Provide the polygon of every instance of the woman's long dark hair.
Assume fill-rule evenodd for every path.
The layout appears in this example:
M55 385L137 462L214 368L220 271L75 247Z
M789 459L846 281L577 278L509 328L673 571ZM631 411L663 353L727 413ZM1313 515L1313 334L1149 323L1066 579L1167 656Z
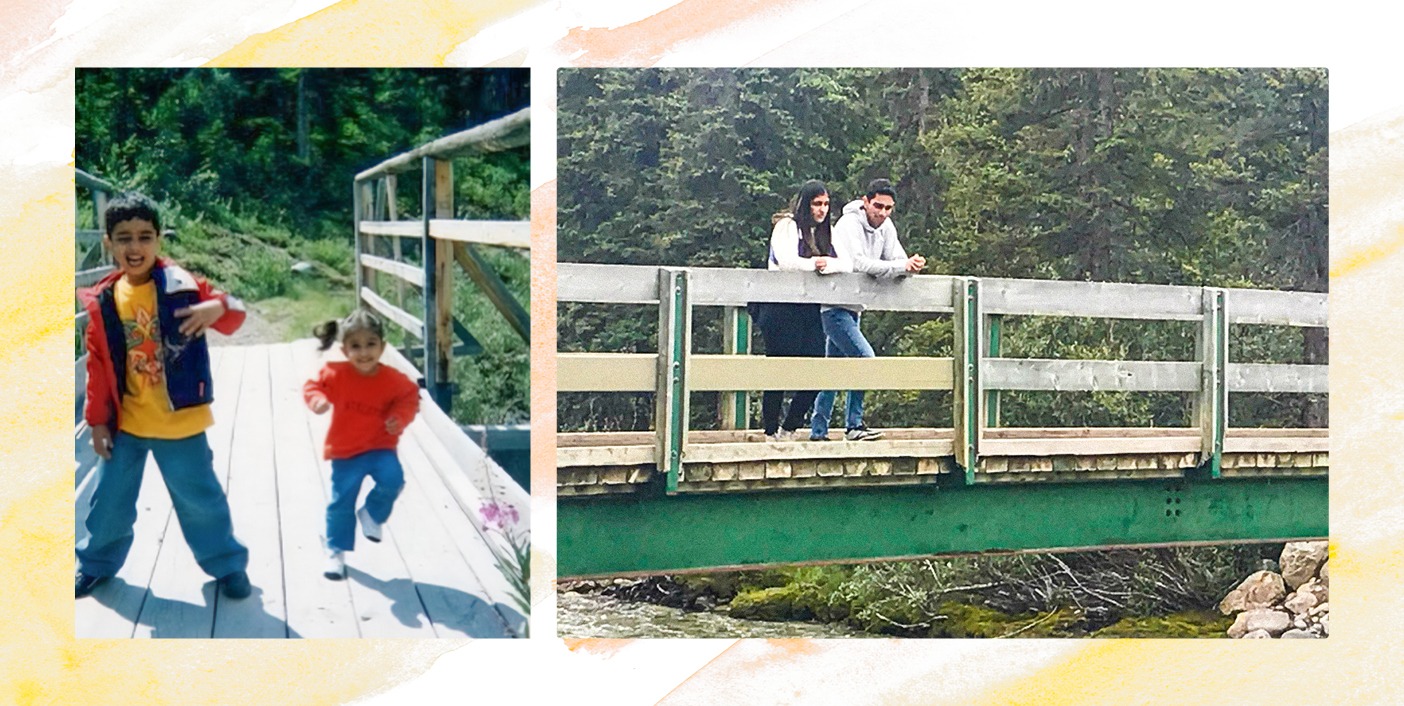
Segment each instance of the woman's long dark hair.
M810 180L801 185L793 213L793 218L799 228L801 238L800 257L833 256L830 220L828 215L820 222L816 223L812 216L810 205L815 197L829 193L825 185L819 180Z

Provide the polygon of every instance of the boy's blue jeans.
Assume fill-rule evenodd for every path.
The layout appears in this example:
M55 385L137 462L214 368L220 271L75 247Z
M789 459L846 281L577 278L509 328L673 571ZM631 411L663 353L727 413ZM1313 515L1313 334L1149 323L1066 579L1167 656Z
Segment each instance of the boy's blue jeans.
M213 457L204 433L174 440L139 437L119 431L114 438L110 458L101 462L89 513L85 525L91 535L77 545L79 569L90 576L103 577L115 575L124 563L134 538L133 525L137 516L136 504L148 452L154 456L168 491L183 534L201 569L211 576L221 578L248 567L248 551L234 536L227 497L214 472L212 464Z
M875 352L859 328L860 314L841 308L832 308L821 312L821 320L826 337L826 357L875 357ZM811 439L827 437L831 416L837 393L831 389L819 393L816 399L811 424ZM864 391L849 390L846 399L845 421L847 430L862 426Z
M370 476L375 484L366 497L365 508L373 520L383 524L389 517L395 500L404 486L404 474L395 450L379 449L366 452L347 459L332 459L332 499L327 508L326 523L327 543L329 550L350 551L354 550L356 525L355 506L364 477Z

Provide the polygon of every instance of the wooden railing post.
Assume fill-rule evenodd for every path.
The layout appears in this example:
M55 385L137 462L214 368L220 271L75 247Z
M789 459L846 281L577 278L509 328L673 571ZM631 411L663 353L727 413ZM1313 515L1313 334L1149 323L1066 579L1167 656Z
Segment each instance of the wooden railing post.
M452 262L451 243L433 238L431 234L431 221L436 217L451 217L453 208L451 161L425 157L423 161L423 224L422 248L425 283L423 295L424 303L424 370L426 386L435 402L446 411L451 409L452 391L450 371L452 358L452 276L449 267Z
M689 419L688 390L686 382L688 360L691 348L690 335L691 313L688 295L688 271L679 269L660 268L658 278L659 320L655 407L655 427L657 438L656 458L659 472L666 476L666 493L676 493L681 469Z
M362 191L360 182L353 179L353 267L354 283L356 294L356 303L358 308L364 305L363 298L361 293L365 282L364 271L361 259L363 249L361 225L363 209L362 200Z
M956 462L964 469L966 484L973 483L978 460L979 442L982 426L979 410L981 401L980 367L983 336L981 330L984 316L979 299L980 281L976 278L956 278L953 283L954 383L954 398L953 405L955 438L954 449Z
M1204 287L1202 297L1203 319L1196 337L1196 356L1201 365L1200 390L1196 399L1196 422L1201 431L1201 466L1207 465L1211 477L1220 478L1224 440L1227 424L1228 395L1225 375L1228 363L1228 329L1225 308L1226 291L1221 288Z
M397 174L389 173L384 176L386 196L386 219L392 222L398 220L397 196ZM393 259L397 262L403 262L403 237L393 237ZM396 290L397 298L396 303L399 308L404 309L405 284L402 278L396 278Z
M374 220L375 186L373 181L360 182L359 188L360 194L359 208L360 212L359 221ZM366 286L379 295L377 272L373 269L367 268L364 272L363 277ZM367 254L374 255L374 241L376 236L372 234L361 233L361 251Z
M750 353L750 320L741 307L725 307L723 311L723 353L743 356ZM749 428L749 393L745 391L730 391L721 393L720 408L720 427L727 430Z
M1003 316L995 314L986 316L987 330L986 338L988 342L987 351L988 357L996 358L1001 356L1002 321ZM986 427L1000 427L1000 392L996 390L987 390L986 395Z

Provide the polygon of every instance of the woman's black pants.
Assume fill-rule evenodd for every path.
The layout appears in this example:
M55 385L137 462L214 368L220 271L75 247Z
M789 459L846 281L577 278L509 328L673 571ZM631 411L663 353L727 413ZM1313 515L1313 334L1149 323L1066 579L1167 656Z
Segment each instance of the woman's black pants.
M766 348L766 356L825 357L825 336L819 314L819 304L779 303L764 303L759 305L758 323ZM821 381L816 381L816 389L794 392L782 427L791 432L806 425L806 418L822 385ZM764 392L762 402L762 420L765 433L772 436L781 427L780 412L784 391L773 390Z

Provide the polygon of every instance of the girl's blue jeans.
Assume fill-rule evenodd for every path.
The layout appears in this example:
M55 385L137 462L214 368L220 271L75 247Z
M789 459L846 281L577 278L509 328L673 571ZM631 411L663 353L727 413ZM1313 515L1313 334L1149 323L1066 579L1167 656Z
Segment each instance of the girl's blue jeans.
M212 466L213 456L203 432L190 437L170 440L139 437L120 431L115 435L110 458L101 462L97 470L99 474L85 525L90 535L77 544L78 568L89 576L104 577L115 575L124 563L134 538L133 525L137 517L136 504L148 452L153 455L169 493L182 533L201 569L211 576L221 578L248 567L248 551L234 538L228 500Z
M332 498L327 508L326 521L327 547L333 550L350 551L354 550L356 521L355 506L363 480L368 476L374 481L374 486L367 495L364 506L371 518L378 523L384 523L390 516L394 502L404 486L403 470L394 449L379 449L366 452L347 459L332 459Z
M859 325L860 315L847 309L833 308L821 312L821 320L826 337L826 357L875 357L875 352L862 333ZM830 419L837 396L836 391L827 390L819 393L816 399L811 424L811 438L827 437ZM847 430L862 426L864 391L847 391L845 421Z

